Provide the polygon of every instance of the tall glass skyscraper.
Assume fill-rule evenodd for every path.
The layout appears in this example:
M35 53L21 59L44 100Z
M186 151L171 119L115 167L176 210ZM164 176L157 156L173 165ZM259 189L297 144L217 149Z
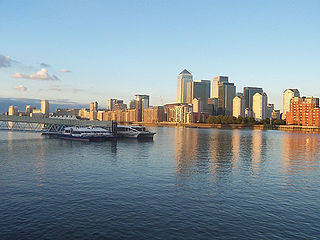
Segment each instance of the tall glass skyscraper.
M193 81L193 77L191 73L185 69L178 75L177 82L177 91L176 102L179 103L187 103L187 83Z

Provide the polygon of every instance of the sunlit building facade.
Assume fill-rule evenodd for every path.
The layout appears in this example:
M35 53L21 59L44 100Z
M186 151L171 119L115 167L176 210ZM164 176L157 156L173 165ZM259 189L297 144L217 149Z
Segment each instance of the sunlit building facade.
M290 110L290 103L291 99L295 97L299 97L300 95L299 90L297 89L286 89L283 93L283 110L282 119L284 120L286 119L286 115Z
M267 103L268 101L267 94L263 92L263 93L258 92L254 94L253 99L252 109L253 117L258 121L260 121L266 119L267 113Z
M179 103L187 103L187 94L188 96L187 85L188 83L193 81L193 77L191 73L185 69L178 75L177 81L177 85L176 102Z
M235 98L234 96L233 103L233 116L238 118L239 117L244 117L245 115L245 98L242 96L236 96Z
M244 87L243 90L243 95L245 99L245 108L247 108L251 110L253 109L253 96L257 93L263 93L263 89L258 87Z
M293 97L290 102L290 112L287 112L286 117L286 123L289 125L315 126L320 126L320 117L319 98L307 97L309 98L303 97Z
M48 116L49 114L49 101L47 100L41 100L41 112L44 116Z

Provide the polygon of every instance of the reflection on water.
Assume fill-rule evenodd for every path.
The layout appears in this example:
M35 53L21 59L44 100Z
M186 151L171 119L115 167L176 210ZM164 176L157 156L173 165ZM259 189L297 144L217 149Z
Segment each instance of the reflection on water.
M302 172L309 171L313 171L319 168L319 139L320 139L318 134L306 134L292 133L284 132L282 135L282 170L285 172L292 173L302 171Z
M257 177L270 169L264 169L268 165L272 165L274 160L281 159L282 169L287 172L296 171L314 170L318 168L319 164L319 135L314 134L296 133L295 134L283 132L254 130L227 130L205 129L189 129L177 128L174 130L175 138L174 143L175 150L176 174L185 179L201 172L210 172L212 177L217 179L226 178L234 171L245 171L253 177Z

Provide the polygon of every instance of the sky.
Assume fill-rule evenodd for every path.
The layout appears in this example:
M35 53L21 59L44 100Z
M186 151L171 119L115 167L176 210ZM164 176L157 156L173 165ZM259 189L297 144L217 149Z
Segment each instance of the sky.
M298 1L274 0L228 0L224 1L152 0L139 1L75 0L14 0L0 0L0 98L21 98L44 99L85 104L98 100L100 107L105 109L107 98L117 98L129 102L137 94L149 94L151 105L159 105L176 102L176 76L185 68L193 74L194 79L211 79L218 75L229 76L229 81L235 84L239 93L246 86L262 87L267 94L269 103L274 103L277 110L282 108L282 92L288 88L298 88L302 96L320 97L320 1L304 0Z

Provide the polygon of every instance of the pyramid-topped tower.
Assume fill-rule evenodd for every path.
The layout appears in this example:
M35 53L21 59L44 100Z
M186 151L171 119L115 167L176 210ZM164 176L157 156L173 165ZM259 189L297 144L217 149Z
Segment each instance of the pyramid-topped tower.
M187 83L193 81L193 77L191 73L187 70L185 69L178 75L177 82L177 93L176 102L179 103L187 103Z

